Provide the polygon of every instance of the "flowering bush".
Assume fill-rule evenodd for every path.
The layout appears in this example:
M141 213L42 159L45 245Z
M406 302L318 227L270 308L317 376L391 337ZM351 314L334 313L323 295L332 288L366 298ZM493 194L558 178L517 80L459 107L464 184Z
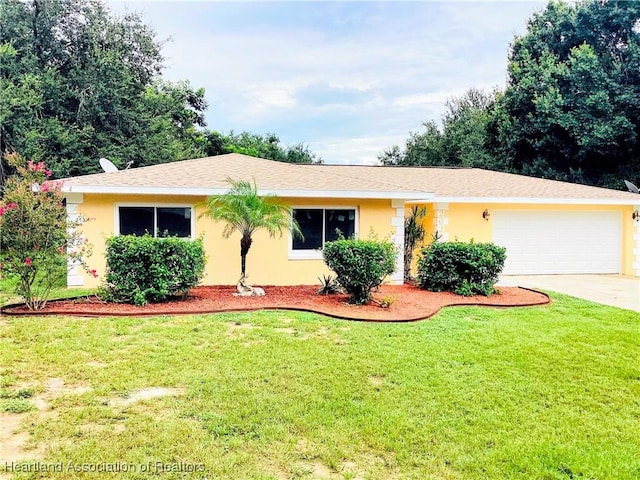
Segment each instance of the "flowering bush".
M15 293L23 297L28 307L35 310L44 307L49 297L52 287L63 280L67 272L67 258L86 268L85 257L91 254L91 245L79 235L78 227L85 220L80 216L74 221L68 221L60 182L48 180L52 173L43 163L25 162L21 155L11 154L7 156L8 162L16 168L16 173L7 180L0 206L0 275L17 278Z

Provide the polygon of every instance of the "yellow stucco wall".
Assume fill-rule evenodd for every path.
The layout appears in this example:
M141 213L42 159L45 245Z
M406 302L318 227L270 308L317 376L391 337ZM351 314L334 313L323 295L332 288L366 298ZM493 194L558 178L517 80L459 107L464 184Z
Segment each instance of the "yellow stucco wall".
M486 208L490 214L497 210L534 211L579 211L583 212L610 211L622 212L622 258L621 273L627 275L635 275L633 264L636 256L633 251L634 247L634 237L635 227L632 218L634 206L580 205L567 205L551 204L547 205L529 204L472 204L450 203L443 212L447 220L443 230L448 234L448 240L470 241L472 239L477 242L492 242L492 219L486 220L481 215ZM424 223L427 232L435 233L435 220L437 204L427 204L429 214Z
M251 284L258 285L276 285L319 284L318 277L330 273L322 259L289 259L290 238L287 232L280 238L270 238L265 231L259 231L254 234L252 246L247 257L247 273ZM205 199L185 196L110 195L84 194L83 202L78 205L78 212L91 219L82 227L83 235L94 245L92 257L88 259L89 266L101 275L105 273L105 240L115 232L115 206L121 204L194 206ZM213 222L207 217L197 218L202 212L202 208L196 208L195 236L203 235L208 260L203 285L236 284L240 274L240 236L236 233L228 239L222 239L223 224ZM285 202L294 207L355 207L357 212L356 227L360 238L366 238L372 228L380 239L390 236L395 230L390 221L395 212L389 200L351 200L284 198ZM100 278L96 279L84 274L84 286L95 287L100 283Z

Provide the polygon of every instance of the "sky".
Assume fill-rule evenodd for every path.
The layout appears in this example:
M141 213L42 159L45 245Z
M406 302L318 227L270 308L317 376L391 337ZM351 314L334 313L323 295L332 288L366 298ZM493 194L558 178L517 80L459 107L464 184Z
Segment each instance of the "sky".
M269 2L159 1L109 0L108 4L115 15L131 10L140 13L145 24L154 27L158 40L167 40L162 50L165 59L164 80L188 80L193 88L204 88L209 106L206 114L207 128L223 132L276 133L284 144L304 143L327 163L377 164L377 156L394 144L402 145L411 132L421 131L423 123L431 120L440 121L447 99L460 96L473 87L489 90L504 87L509 46L515 36L525 34L527 21L534 12L543 9L547 2L483 1L381 1L321 2L293 1Z

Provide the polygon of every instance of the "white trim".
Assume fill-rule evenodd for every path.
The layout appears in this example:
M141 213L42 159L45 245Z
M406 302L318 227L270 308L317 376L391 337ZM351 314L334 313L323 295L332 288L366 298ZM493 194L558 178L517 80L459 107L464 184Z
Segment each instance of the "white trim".
M66 202L69 204L69 203L74 204L80 204L84 203L84 195L81 193L70 192L65 195Z
M66 197L66 216L67 224L78 222L82 217L78 212L78 204L83 203L84 197L80 194L68 194ZM67 257L67 286L84 286L84 275L80 274L78 266L81 264ZM66 231L72 235L75 230L75 228L68 227ZM68 249L75 249L74 245L73 247L68 247Z
M396 210L395 215L391 217L391 225L395 231L395 235L393 235L391 240L397 246L396 259L396 268L389 278L391 284L402 284L404 281L404 237L405 211L404 202L400 205L398 201L394 200L392 202L392 207Z
M390 191L363 191L341 190L313 190L291 189L259 189L260 196L274 194L280 197L317 198L344 198L379 199L419 199L425 202L432 202L433 193ZM205 188L183 187L157 187L123 186L79 185L64 185L62 191L70 193L128 194L167 195L205 196L226 194L230 188Z
M434 214L433 223L435 227L435 232L438 237L438 241L448 241L449 237L449 233L446 231L446 227L449 223L447 212L449 207L449 203L435 203L434 206Z
M196 237L195 233L196 229L195 220L195 208L193 204L181 203L167 203L145 202L118 202L114 204L114 224L113 231L114 235L120 235L119 224L119 207L142 207L165 208L189 208L191 212L190 224L191 234L189 237L180 237L185 238L195 239ZM157 216L154 211L154 237L156 237L157 223Z
M301 249L293 250L293 238L291 232L288 233L288 260L323 260L322 249ZM327 209L354 210L355 214L354 223L354 234L357 238L359 234L359 207L351 205L296 205L291 206L292 210L305 209L327 210ZM323 239L322 243L324 247L326 233L324 230L324 212L323 215Z
M84 286L84 276L82 275L76 275L69 273L67 275L67 286L70 287L72 286L76 287L80 286Z
M314 198L347 198L404 200L412 204L432 203L436 202L447 203L546 204L585 205L637 205L637 199L593 198L571 197L567 198L545 197L480 197L446 196L439 197L432 192L376 191L326 190L281 189L259 189L259 195L273 194L283 197ZM179 187L136 186L75 185L63 185L62 191L69 193L130 194L202 196L220 195L228 192L229 188Z
M408 200L407 203L412 204L429 203L433 202L450 203L468 203L475 204L479 203L506 204L530 204L545 205L549 204L570 205L633 205L637 204L637 199L621 199L603 198L599 199L581 198L543 198L535 197L531 198L525 197L439 197L435 196L429 200Z
M633 227L632 231L634 231L633 236L633 251L635 258L635 262L633 262L632 267L633 271L635 275L640 277L640 221L633 221Z

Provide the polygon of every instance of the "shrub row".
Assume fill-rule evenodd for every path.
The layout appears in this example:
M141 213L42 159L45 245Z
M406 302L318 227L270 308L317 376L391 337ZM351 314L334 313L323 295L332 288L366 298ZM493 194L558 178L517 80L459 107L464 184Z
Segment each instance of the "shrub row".
M506 249L490 243L440 242L435 242L422 249L418 265L417 277L420 287L432 291L451 291L458 294L467 296L477 294L489 295L494 293L494 286L503 267L506 257Z
M189 290L199 283L204 273L205 257L202 239L188 240L173 237L165 238L156 238L149 236L122 235L109 238L106 243L107 247L106 257L107 267L105 278L106 283L101 290L101 297L108 301L141 305L151 302L160 302L172 295L180 294L185 297Z

